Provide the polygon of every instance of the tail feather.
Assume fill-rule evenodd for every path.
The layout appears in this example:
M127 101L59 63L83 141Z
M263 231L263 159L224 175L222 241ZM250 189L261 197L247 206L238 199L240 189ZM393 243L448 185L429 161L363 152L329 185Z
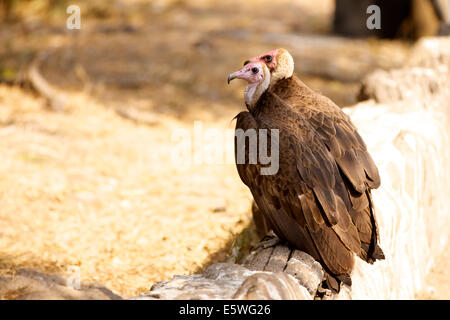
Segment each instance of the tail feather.
M351 287L352 283L352 282L351 278L349 274L334 275L324 270L325 271L324 278L325 284L328 289L335 293L339 293L341 288L341 285L344 284L350 287Z

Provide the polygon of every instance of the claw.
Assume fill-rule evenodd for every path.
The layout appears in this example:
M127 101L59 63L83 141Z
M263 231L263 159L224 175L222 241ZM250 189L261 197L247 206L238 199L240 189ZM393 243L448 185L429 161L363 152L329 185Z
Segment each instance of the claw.
M277 245L281 243L281 241L278 237L273 231L269 231L269 233L264 236L259 243L256 244L252 249L252 251L260 248L266 249L271 247L275 247Z

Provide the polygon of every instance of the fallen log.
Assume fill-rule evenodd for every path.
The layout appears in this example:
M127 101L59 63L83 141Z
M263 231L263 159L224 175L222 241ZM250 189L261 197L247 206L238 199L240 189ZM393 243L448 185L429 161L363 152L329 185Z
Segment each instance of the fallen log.
M46 80L39 71L39 67L43 61L45 61L47 54L44 53L39 55L31 64L28 70L26 77L33 89L46 99L50 108L55 111L63 111L66 107L68 98L62 92L57 89Z

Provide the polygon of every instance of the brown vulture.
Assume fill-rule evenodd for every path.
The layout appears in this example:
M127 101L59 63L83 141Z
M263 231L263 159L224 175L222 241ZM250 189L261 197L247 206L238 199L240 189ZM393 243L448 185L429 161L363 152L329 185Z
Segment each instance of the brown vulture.
M235 160L241 180L250 188L256 203L270 226L279 238L293 246L308 253L321 263L326 273L326 283L331 290L339 291L341 282L351 285L350 273L353 267L355 254L370 263L385 257L378 243L378 233L370 191L380 185L378 171L366 148L365 144L347 115L329 99L314 92L293 75L293 59L285 49L278 49L246 62L243 68L229 76L228 80L239 78L247 80L248 84L245 91L245 102L249 111L237 114L236 128L244 131L266 129L270 139L276 139L279 155L279 170L273 175L261 175L262 163L251 163L249 154L250 146L246 142L244 163ZM278 129L278 137L271 137L272 129ZM235 146L237 152L238 142L236 137Z

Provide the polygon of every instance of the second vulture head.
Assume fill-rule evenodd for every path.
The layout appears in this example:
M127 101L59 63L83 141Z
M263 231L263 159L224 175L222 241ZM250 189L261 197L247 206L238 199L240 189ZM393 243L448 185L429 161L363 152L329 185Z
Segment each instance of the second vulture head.
M261 95L269 88L270 82L271 77L270 72L266 64L259 62L253 62L246 64L239 70L233 73L228 76L228 84L234 79L241 79L246 80L248 84L244 92L245 102L248 107L251 108L255 105Z
M269 69L271 73L271 85L282 79L291 77L293 75L294 67L294 63L293 59L291 55L287 50L282 48L278 48L270 51L259 56L254 57L244 62L244 66L248 64L253 62L257 62L264 63Z

